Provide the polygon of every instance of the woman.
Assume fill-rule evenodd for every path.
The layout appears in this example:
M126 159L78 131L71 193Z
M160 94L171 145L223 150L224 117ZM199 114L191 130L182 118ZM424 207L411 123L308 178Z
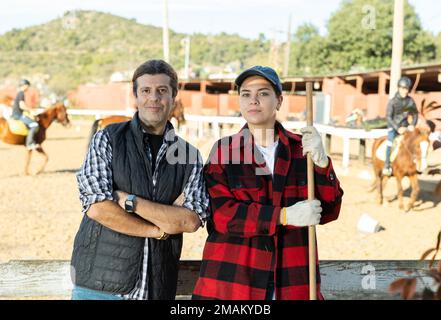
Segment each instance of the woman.
M333 169L331 161L324 151L319 133L312 127L302 128L303 137L286 131L275 117L282 104L282 85L276 72L268 67L256 66L245 71L236 79L239 95L241 112L247 123L238 134L222 139L216 143L204 168L204 175L211 200L212 216L209 234L204 250L200 275L193 293L193 299L251 300L278 299L309 299L308 250L308 226L330 222L338 217L343 193ZM305 155L307 151L311 153L314 164L317 200L307 201L307 168ZM321 300L319 271L317 264L317 295Z

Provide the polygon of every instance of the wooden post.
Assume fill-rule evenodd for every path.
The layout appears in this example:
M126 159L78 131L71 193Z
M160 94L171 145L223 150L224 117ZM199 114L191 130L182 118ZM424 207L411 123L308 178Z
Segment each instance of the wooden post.
M168 0L164 0L163 25L163 53L164 59L166 62L170 62L169 45L169 36L168 17Z
M348 169L349 165L350 155L350 140L349 136L344 136L343 139L343 154L342 165L344 169Z
M283 77L286 78L288 77L289 69L290 52L291 42L291 23L292 15L290 14L289 16L287 34L287 40L285 50L284 64L283 71Z
M419 84L421 77L421 73L417 73L416 79L413 87L411 91L412 94L415 94L417 88Z
M366 140L364 139L360 139L359 150L359 160L361 164L363 164L365 163L366 147Z
M401 76L401 69L403 50L403 43L404 21L404 0L394 0L394 9L393 32L392 55L391 68L390 85L389 96L390 100L396 93L398 89L398 81Z
M317 300L316 277L316 237L315 226L308 226L309 262L309 296L310 300ZM311 157L308 152L307 159L307 172L308 194L308 200L311 201L315 199L314 184L314 165ZM313 126L313 87L312 82L306 82L307 106L307 126Z
M331 137L333 137L329 134L326 134L325 137L325 150L328 155L332 154L331 153Z

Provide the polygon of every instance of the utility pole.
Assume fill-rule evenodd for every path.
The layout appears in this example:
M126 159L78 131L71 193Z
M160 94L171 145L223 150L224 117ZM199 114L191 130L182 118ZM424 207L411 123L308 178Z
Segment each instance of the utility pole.
M189 70L190 54L190 37L184 37L186 38L182 39L181 43L184 47L185 53L184 72L184 79L187 80L190 78Z
M398 81L401 76L401 69L403 50L403 44L404 22L404 0L395 0L394 7L393 39L392 59L391 68L391 72L390 83L389 98L392 98L396 93L398 89L397 85Z
M270 47L269 58L269 64L278 72L280 72L280 68L281 61L279 61L279 49L280 45L278 40L277 39L278 34L283 34L286 32L273 28L269 30L273 31L273 37L271 41Z
M285 55L283 72L283 76L284 78L288 77L289 69L290 50L291 42L291 25L292 15L290 12L289 16L287 34L287 40L285 50Z
M169 49L169 37L168 18L168 0L164 0L164 5L163 34L163 53L164 59L166 62L170 62Z

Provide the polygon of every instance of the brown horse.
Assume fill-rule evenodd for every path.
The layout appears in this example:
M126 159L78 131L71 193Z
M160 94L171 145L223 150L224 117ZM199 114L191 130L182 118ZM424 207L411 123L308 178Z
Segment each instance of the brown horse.
M9 114L12 110L12 108L11 107L14 100L14 98L13 97L8 95L0 94L0 116L4 116L5 114Z
M89 145L93 136L97 131L102 129L111 124L121 122L130 121L133 117L114 115L103 118L95 120L92 126L89 137ZM176 100L173 110L168 119L169 121L174 117L177 121L177 127L179 131L181 125L185 124L186 121L184 115L184 107L181 100Z
M439 196L441 196L441 180L436 187L434 193Z
M6 95L0 95L0 105L2 105L11 106L13 101L14 101L14 98L12 96Z
M48 161L48 157L41 145L46 138L46 131L51 124L55 120L65 126L70 124L66 108L63 102L59 102L36 116L36 121L39 125L39 129L35 136L35 142L39 145L35 150L44 156L44 160L43 164L37 172L37 174L43 171ZM1 117L0 118L0 139L5 143L15 145L25 145L26 136L14 134L10 130L7 120ZM29 166L32 153L33 150L28 150L26 158L24 171L25 175L29 175Z
M429 130L417 127L414 131L405 133L401 142L399 150L395 159L391 163L393 174L397 181L399 208L404 210L403 199L403 190L401 182L404 177L408 176L410 180L412 190L409 204L406 207L406 212L412 209L419 192L419 187L417 174L423 172L427 167L427 163L426 159L429 143ZM383 189L388 177L382 175L382 170L384 166L384 161L376 157L376 152L381 143L387 138L385 137L375 140L372 150L373 167L375 176L375 185L378 195L378 203L383 204Z

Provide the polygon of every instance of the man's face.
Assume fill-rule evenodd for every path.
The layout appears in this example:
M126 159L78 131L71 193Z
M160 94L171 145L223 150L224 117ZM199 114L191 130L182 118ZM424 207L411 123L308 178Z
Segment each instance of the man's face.
M148 127L159 128L165 125L172 110L174 105L174 99L172 93L172 89L170 85L170 77L164 74L157 74L155 75L145 74L137 78L137 94L136 101L139 113L140 120Z
M405 87L399 87L398 89L399 95L403 98L407 97L409 92L409 89Z
M273 87L269 81L259 76L251 76L244 80L240 88L240 97L239 101L240 105L240 109L243 116L248 123L257 126L264 126L269 128L274 124L276 117L276 112L280 107L283 99L282 96L277 97Z
M28 90L29 89L29 85L25 85L27 84L23 85L20 87L20 91L23 91L24 92Z

